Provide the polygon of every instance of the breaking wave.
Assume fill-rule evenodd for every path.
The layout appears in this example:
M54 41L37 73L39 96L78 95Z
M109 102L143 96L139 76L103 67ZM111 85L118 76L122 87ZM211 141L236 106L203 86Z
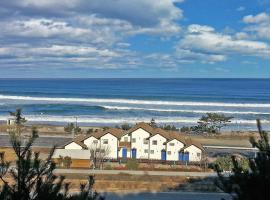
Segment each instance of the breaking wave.
M270 115L270 112L262 112L244 111L233 111L215 110L192 110L174 109L167 109L151 108L133 107L129 107L111 106L100 106L102 107L109 110L139 110L161 112L177 112L184 113L182 112L191 113L199 113L204 114L208 112L218 113L231 114L244 114L242 115L248 114L246 115L250 114L257 115L261 114L266 115Z
M58 102L75 103L114 103L123 104L144 105L154 105L175 106L198 106L219 107L239 107L260 108L270 108L270 103L236 103L214 102L201 102L179 101L169 101L151 100L147 100L125 99L116 99L94 98L68 98L46 97L42 97L20 96L0 95L0 99L7 100L15 100L32 101L51 102L60 103Z

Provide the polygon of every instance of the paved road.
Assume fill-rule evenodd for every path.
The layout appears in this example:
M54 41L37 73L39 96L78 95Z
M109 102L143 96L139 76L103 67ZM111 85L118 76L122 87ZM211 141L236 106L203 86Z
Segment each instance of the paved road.
M120 173L122 173L134 175L151 175L156 176L154 175L165 176L177 176L196 177L215 177L217 176L216 173L202 172L185 172L165 171L143 171L123 170L101 170L81 169L57 169L53 171L55 172L53 173L62 174L112 174L116 175Z
M133 194L121 195L121 196L114 194L103 194L106 198L106 200L122 200L126 199L131 200L219 200L223 198L226 200L231 200L230 196L226 194L222 193L211 193L191 192L159 192L157 193L145 193Z
M53 146L54 145L60 146L65 144L66 143L72 139L64 136L40 136L40 137L36 139L33 145L35 147L47 147L49 148ZM9 140L9 136L6 134L1 134L0 137L0 147L10 147L11 145Z

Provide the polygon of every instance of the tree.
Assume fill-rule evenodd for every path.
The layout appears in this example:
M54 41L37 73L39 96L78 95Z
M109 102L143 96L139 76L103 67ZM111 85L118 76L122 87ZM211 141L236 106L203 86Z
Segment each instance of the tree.
M187 126L184 126L180 128L180 131L183 132L190 132L191 130L191 128Z
M92 160L93 164L93 168L98 168L102 169L103 168L103 164L105 160L110 153L110 146L106 145L102 145L99 141L98 143L94 143L88 148L90 152L90 160Z
M157 128L157 123L156 123L154 118L152 118L150 122L150 126L154 128Z
M220 133L221 128L222 128L228 124L233 117L231 116L228 117L223 114L213 113L206 113L206 115L204 115L200 118L198 122L199 126L198 128L202 128L201 129L210 133Z
M216 182L217 186L223 190L231 195L234 200L263 200L268 199L267 197L269 193L270 183L270 147L269 142L268 133L262 130L260 121L258 119L257 122L258 130L260 137L257 141L254 137L249 138L252 146L258 149L257 155L254 159L249 159L248 164L248 169L244 169L239 160L234 156L232 156L232 160L233 166L232 171L233 173L228 177L222 176L222 171L218 165L214 166L218 174L218 181Z
M72 134L74 132L75 135L81 132L81 128L79 126L75 126L74 123L68 123L67 126L64 127L64 131L70 134Z
M74 127L74 123L69 123L64 127L64 131L70 134L71 134L74 129L75 125Z
M122 124L121 127L122 130L127 130L131 129L131 126L129 124L125 123L126 124Z
M11 114L9 115L15 117L15 123L17 126L24 125L22 124L26 123L27 120L23 117L22 116L22 110L19 108L17 108L15 112L8 112Z
M173 125L165 125L161 127L163 129L167 131L177 131L178 129Z
M94 131L94 129L93 128L89 128L86 133L88 134L88 135L93 133Z
M21 135L13 131L10 132L10 142L17 157L16 165L11 167L11 163L6 161L4 152L0 153L0 179L3 183L3 185L0 189L0 200L48 200L46 199L54 200L73 200L77 199L86 200L92 200L101 199L97 193L93 191L94 178L90 175L88 184L81 185L80 193L72 195L68 194L69 188L69 183L64 183L65 177L53 174L53 170L55 169L55 164L52 160L52 156L54 152L55 148L52 148L46 160L41 160L39 157L39 152L33 152L32 147L33 143L38 136L37 131L34 127L31 134L25 145L22 145ZM7 177L9 177L13 180L9 183Z

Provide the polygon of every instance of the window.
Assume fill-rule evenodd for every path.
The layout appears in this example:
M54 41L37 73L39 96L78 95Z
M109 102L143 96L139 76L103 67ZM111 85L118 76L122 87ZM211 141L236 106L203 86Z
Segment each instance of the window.
M103 139L103 144L108 144L108 139Z
M157 140L153 140L152 143L152 145L157 145Z
M101 149L100 152L101 153L105 154L103 153L105 153L105 149Z
M199 153L197 153L197 157L200 157L202 155Z
M167 154L170 155L171 155L171 151L167 151Z
M98 142L98 140L94 140L93 143L93 144L97 144Z
M171 146L172 146L176 145L173 143L168 144Z
M136 138L132 138L132 143L136 143Z
M151 150L150 153L153 154L154 154L154 150Z
M128 142L128 137L124 137L124 141L127 142Z
M144 139L143 143L146 144L148 144L148 139Z
M146 149L145 148L144 153L148 153L148 149Z

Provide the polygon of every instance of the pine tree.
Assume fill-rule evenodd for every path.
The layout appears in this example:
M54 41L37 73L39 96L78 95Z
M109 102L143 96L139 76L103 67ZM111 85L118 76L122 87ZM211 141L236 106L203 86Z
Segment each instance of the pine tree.
M22 136L15 131L10 132L10 141L17 158L15 167L11 167L11 163L6 161L4 153L0 153L0 179L3 183L3 185L0 189L0 200L73 200L77 199L82 200L94 200L101 199L97 193L93 191L94 178L90 175L88 185L81 185L79 194L71 195L68 193L69 189L69 183L64 183L65 177L56 175L53 172L55 168L55 164L52 160L52 158L55 148L52 148L46 160L40 160L38 152L33 152L32 147L33 143L38 136L36 129L33 129L31 135L24 145L22 143ZM8 182L7 176L11 177L12 181Z
M270 147L269 142L268 133L262 130L260 121L257 120L258 131L261 139L257 140L253 137L250 138L250 141L253 147L257 148L258 150L257 156L253 159L249 159L249 169L243 169L240 162L234 157L232 157L233 165L233 173L228 177L223 176L220 167L216 166L218 177L217 186L227 193L228 193L232 196L234 200L263 200L268 199L269 192L270 186Z

